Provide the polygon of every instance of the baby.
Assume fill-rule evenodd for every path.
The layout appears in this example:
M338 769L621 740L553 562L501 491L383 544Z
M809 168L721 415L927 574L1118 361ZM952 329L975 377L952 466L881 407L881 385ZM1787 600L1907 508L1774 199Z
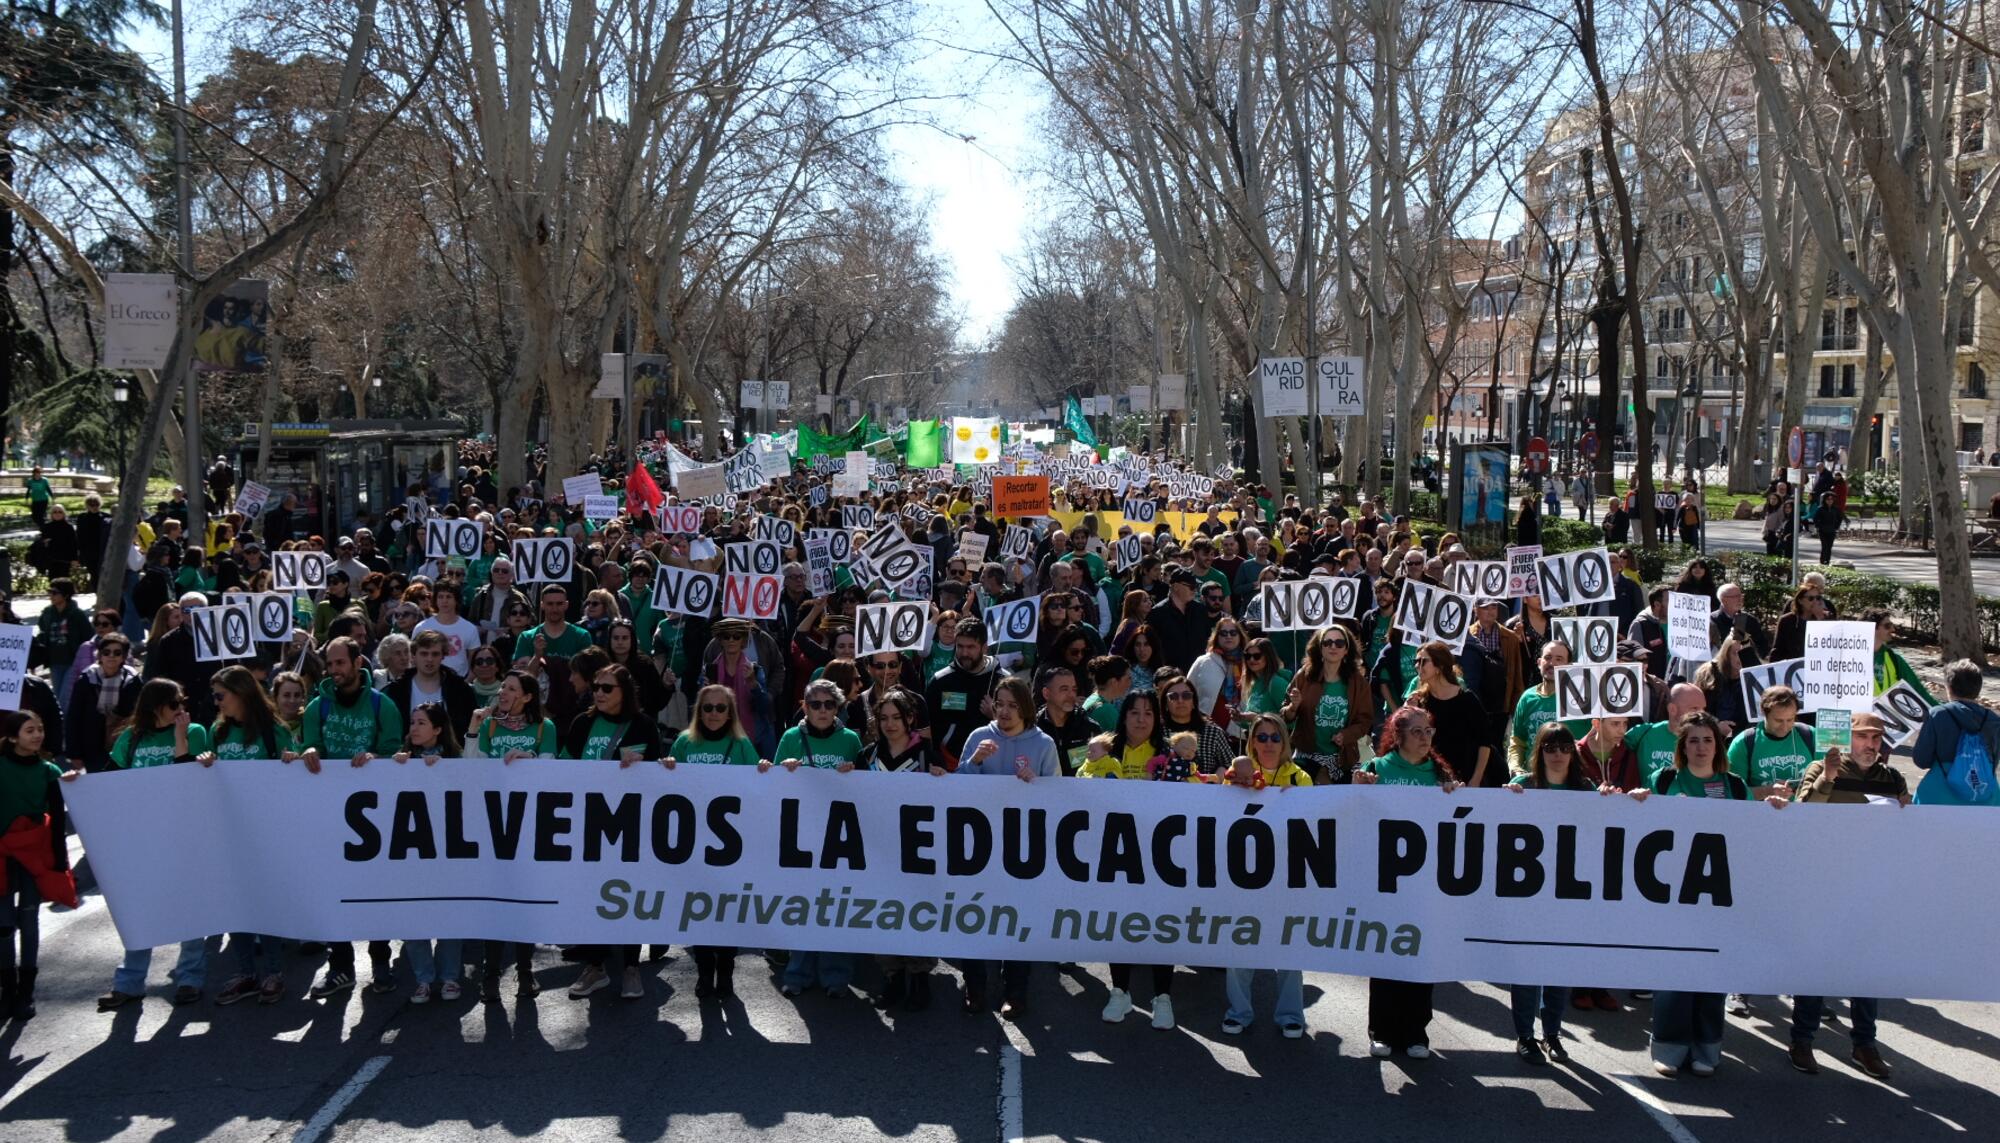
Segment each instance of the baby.
M1153 759L1149 765L1150 777L1157 781L1187 782L1201 780L1195 762L1199 743L1198 734L1184 731L1174 734L1169 740L1170 754Z
M1266 778L1262 769L1248 756L1238 756L1233 761L1230 767L1217 777L1222 783L1253 790L1265 788Z

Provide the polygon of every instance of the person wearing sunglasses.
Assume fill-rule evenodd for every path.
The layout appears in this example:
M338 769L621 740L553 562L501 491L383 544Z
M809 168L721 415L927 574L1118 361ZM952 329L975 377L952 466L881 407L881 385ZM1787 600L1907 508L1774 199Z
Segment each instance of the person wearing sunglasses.
M614 662L596 671L591 685L592 707L574 716L565 739L562 757L581 760L618 760L621 768L661 757L661 746L657 724L640 709L636 680L627 668ZM584 997L608 985L611 980L605 967L611 948L605 945L587 945L580 952L585 969L568 993L574 998ZM620 995L624 999L642 999L646 992L639 966L639 948L635 945L619 946L623 964Z
M1221 615L1210 633L1205 652L1195 660L1187 672L1189 682L1196 688L1197 709L1238 742L1247 726L1237 720L1245 702L1245 658L1247 642L1242 624L1232 616Z
M207 729L192 720L181 686L170 679L153 679L140 687L132 724L120 733L109 752L112 764L120 769L137 769L193 761L211 748ZM115 1011L142 999L153 954L152 948L127 948L109 992L97 999L99 1012ZM208 955L206 938L191 938L180 942L178 959L170 976L176 985L173 1004L186 1005L199 1001L205 981ZM64 775L65 781L78 781L82 771L73 769Z
M772 764L760 757L738 715L734 691L725 685L703 686L696 695L692 724L677 736L663 764L670 771L682 763L702 765L749 765L767 771ZM737 948L730 946L696 946L692 948L697 968L696 997L703 1000L734 997L733 974Z
M59 724L62 731L60 745L44 745L68 758L71 767L95 772L108 769L111 764L106 735L109 727L123 724L133 715L141 693L142 675L132 660L132 642L120 632L110 630L93 638L95 661L80 674ZM31 700L39 681L30 676L23 679L22 708L35 709Z
M1233 762L1226 784L1248 789L1283 788L1314 785L1314 778L1291 761L1290 734L1282 717L1268 712L1253 716L1247 737L1248 755ZM1295 969L1273 969L1278 987L1273 1016L1282 1035L1288 1039L1303 1039L1305 1028L1302 971ZM1221 1029L1227 1035L1241 1035L1254 1022L1253 985L1258 969L1231 966L1225 974L1225 993L1228 1005Z
M839 712L847 703L838 685L829 679L817 679L807 684L803 700L804 717L781 736L776 753L781 766L794 773L802 766L845 773L853 771L862 750L859 735L840 724ZM799 997L809 987L823 988L830 997L844 996L853 976L855 960L853 953L797 950L791 953L781 981L781 992L788 997Z
M880 772L943 776L947 771L947 762L925 731L918 727L922 699L907 690L894 687L873 702L871 718L878 731L873 743L864 750L857 764L862 768ZM885 975L885 989L874 999L875 1008L886 1010L899 1006L907 1013L928 1009L932 999L932 974L936 966L936 957L880 954L876 958Z
M1433 750L1434 728L1431 714L1419 707L1402 706L1389 716L1380 742L1381 755L1365 764L1354 775L1355 784L1436 787L1449 795L1461 786L1450 764ZM1433 983L1370 978L1367 1024L1371 1056L1384 1059L1399 1051L1421 1060L1429 1056L1427 1029L1433 1014Z
M1563 986L1510 984L1512 1014L1517 1038L1517 1057L1524 1063L1539 1065L1552 1061L1565 1064L1569 1058L1562 1041L1562 1014L1569 1002L1571 990ZM1567 724L1548 720L1538 727L1533 744L1523 756L1523 772L1514 775L1505 788L1511 791L1538 790L1590 791L1599 788L1591 782L1579 760L1578 739ZM1543 1035L1539 1043L1534 1036L1536 1013L1540 1014ZM1610 787L1604 787L1599 792L1614 793ZM1645 791L1636 792L1641 801ZM1562 648L1559 642L1548 646Z
M1222 728L1210 721L1201 711L1194 685L1175 671L1167 670L1159 678L1157 692L1160 696L1162 734L1169 737L1182 732L1195 734L1198 742L1196 764L1198 772L1205 777L1219 773L1228 766L1237 753Z
M1129 694L1120 706L1117 730L1090 743L1090 758L1078 771L1083 778L1137 781L1152 779L1168 780L1181 769L1171 765L1172 751L1156 699L1150 694ZM1109 1023L1121 1023L1134 1007L1130 984L1136 966L1129 963L1114 963L1109 966L1112 988L1100 1018ZM1158 1030L1170 1030L1176 1025L1171 996L1173 965L1150 965L1153 992L1151 1025ZM1184 682L1173 686L1191 691Z
M786 666L776 640L747 621L725 618L712 624L709 645L701 651L707 661L700 681L728 686L736 695L736 708L761 756L776 757L778 732L775 696L786 694ZM656 654L661 645L656 637Z
M992 722L973 731L964 742L964 752L955 772L961 775L986 776L1010 776L1025 782L1062 775L1054 742L1030 722L1034 711L1032 690L1025 679L1013 675L999 680L991 693ZM1003 990L1002 1017L1015 1020L1023 1013L1030 968L1029 962L1009 961L998 963ZM968 1015L986 1012L987 984L995 962L968 959L960 964L965 983L963 1009Z
M1354 636L1346 627L1337 625L1315 632L1308 642L1300 670L1291 682L1279 715L1293 728L1291 742L1297 752L1295 761L1319 783L1348 785L1359 762L1360 743L1367 737L1375 716L1373 697L1353 648Z

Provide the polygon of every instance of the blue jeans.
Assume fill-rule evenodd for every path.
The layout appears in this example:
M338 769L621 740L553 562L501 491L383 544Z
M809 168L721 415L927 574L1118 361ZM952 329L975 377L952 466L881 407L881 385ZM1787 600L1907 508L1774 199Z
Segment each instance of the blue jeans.
M852 953L794 951L783 975L784 987L800 989L816 987L832 990L845 988L853 978L855 958Z
M176 985L201 989L205 983L208 952L206 938L193 938L179 943L179 953L170 977ZM149 947L126 950L124 959L114 975L113 990L128 995L142 995L155 950Z
M1512 1014L1517 1040L1534 1040L1535 1016L1539 1007L1543 1031L1543 1040L1554 1041L1560 1039L1562 1014L1569 1002L1571 991L1569 987L1524 985L1511 985L1510 989Z
M229 934L229 948L234 957L236 976L258 978L282 974L282 941L276 937L243 932Z
M1793 1046L1810 1046L1821 1023L1826 998L1815 996L1794 996L1793 1001L1793 1019L1790 1038ZM1873 1045L1876 1041L1879 1000L1875 998L1857 998L1850 998L1851 1043L1857 1048Z
M440 984L459 980L461 975L463 942L459 939L440 939L435 942L435 950L431 940L409 940L403 942L403 952L410 965L417 984Z
M1725 994L1656 990L1652 1002L1651 1056L1654 1061L1676 1069L1693 1062L1710 1068L1719 1066L1725 1022Z
M1258 969L1232 967L1226 971L1225 990L1228 1006L1224 1019L1248 1026L1254 1023L1253 984ZM1303 1025L1303 975L1301 970L1273 970L1277 980L1277 994L1273 1017L1279 1026Z

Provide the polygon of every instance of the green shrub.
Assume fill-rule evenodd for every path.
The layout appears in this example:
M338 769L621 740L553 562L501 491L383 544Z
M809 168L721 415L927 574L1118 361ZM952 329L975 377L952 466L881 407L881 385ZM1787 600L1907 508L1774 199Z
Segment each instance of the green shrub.
M1604 534L1601 525L1566 518L1554 519L1544 517L1541 522L1540 538L1544 553L1550 554L1603 546Z

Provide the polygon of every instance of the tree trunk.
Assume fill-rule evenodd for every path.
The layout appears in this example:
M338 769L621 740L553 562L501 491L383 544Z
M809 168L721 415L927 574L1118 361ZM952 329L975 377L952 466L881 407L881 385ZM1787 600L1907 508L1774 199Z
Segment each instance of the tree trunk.
M1875 455L1873 440L1873 424L1887 378L1882 365L1883 337L1875 322L1864 312L1863 329L1863 374L1855 421L1855 427L1847 458L1850 480L1857 482L1872 466Z

